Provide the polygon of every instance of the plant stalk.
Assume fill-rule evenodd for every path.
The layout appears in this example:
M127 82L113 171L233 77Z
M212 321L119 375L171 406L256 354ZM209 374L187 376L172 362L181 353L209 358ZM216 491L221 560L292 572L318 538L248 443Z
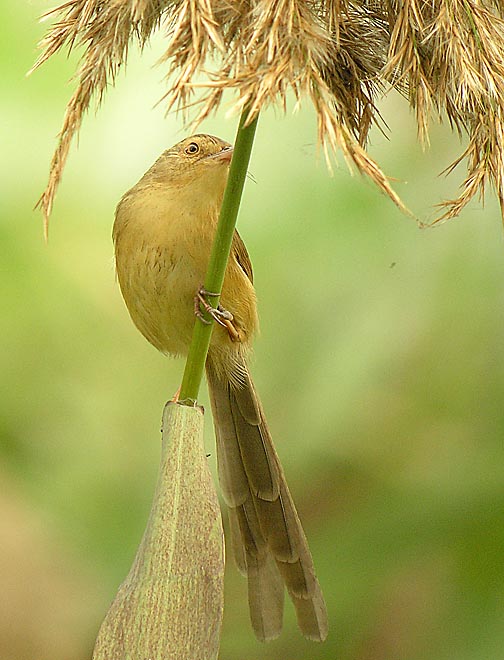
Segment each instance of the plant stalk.
M258 119L257 115L247 126L248 109L246 106L242 113L238 128L226 187L210 258L209 264L204 285L206 291L217 293L221 292L230 251L245 180ZM187 359L179 396L179 402L188 405L193 405L197 400L213 328L213 322L208 325L196 319L190 347ZM219 297L213 295L208 301L212 306L217 307L219 303ZM210 316L205 313L204 317L210 321Z
M118 591L101 626L96 642L92 660L217 660L224 603L224 542L220 507L205 452L203 432L204 428L203 409L196 407L191 408L169 402L163 411L161 464L148 523L131 569Z

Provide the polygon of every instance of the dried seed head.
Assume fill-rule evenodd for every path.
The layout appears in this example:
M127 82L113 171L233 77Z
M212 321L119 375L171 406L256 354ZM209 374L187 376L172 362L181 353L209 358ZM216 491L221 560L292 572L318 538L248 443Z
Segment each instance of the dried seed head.
M472 197L483 194L489 181L495 187L502 206L504 186L504 23L501 4L486 0L242 0L233 4L227 0L70 0L48 14L56 19L40 46L44 49L34 69L62 48L80 46L84 49L77 75L77 87L68 104L47 187L39 201L47 221L72 139L94 97L98 104L127 57L129 44L135 39L143 46L155 29L162 26L166 32L166 49L160 63L167 64L168 88L163 98L168 110L174 107L188 115L190 109L196 125L219 107L224 90L234 90L234 111L248 107L250 120L266 105L279 103L284 110L289 91L298 99L309 97L316 108L319 140L326 152L339 147L348 163L369 176L398 206L405 209L380 168L365 151L367 135L374 124L383 125L374 100L388 86L394 86L407 97L416 114L419 138L427 143L429 123L433 114L468 136L468 146L458 160L467 159L468 173L458 198L444 203L445 210L438 220L458 215Z

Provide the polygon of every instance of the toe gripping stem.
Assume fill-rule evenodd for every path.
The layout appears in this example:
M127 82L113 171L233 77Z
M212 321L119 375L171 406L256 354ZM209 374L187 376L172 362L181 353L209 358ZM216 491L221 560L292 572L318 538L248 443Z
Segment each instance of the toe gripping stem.
M198 291L194 298L194 312L198 319L206 325L210 325L211 321L207 320L203 314L202 309L216 322L227 330L232 341L239 341L239 334L232 322L234 317L229 311L223 308L220 304L216 307L211 306L206 299L206 296L211 297L216 297L220 295L219 293L210 292L201 287Z

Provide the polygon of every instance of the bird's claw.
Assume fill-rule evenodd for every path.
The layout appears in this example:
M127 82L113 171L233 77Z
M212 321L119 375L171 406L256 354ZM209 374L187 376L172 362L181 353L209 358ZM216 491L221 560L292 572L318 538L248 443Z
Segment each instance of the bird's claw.
M202 315L201 306L211 318L222 326L227 328L227 322L233 321L233 315L219 304L218 307L212 307L205 298L205 296L217 296L221 294L209 292L202 288L201 288L196 295L194 299L194 311L196 316L204 323L208 325L212 323Z
M212 322L205 318L201 308L217 323L226 329L232 342L242 342L241 334L232 322L234 318L232 313L225 309L220 305L213 307L207 302L205 296L218 296L218 294L206 291L202 286L194 298L194 314L205 324L209 326Z

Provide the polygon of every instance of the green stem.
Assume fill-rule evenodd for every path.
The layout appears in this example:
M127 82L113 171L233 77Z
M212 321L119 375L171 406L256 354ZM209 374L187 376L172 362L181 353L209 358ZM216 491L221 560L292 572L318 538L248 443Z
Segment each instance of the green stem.
M227 263L231 248L234 231L258 119L257 115L248 125L245 125L249 110L245 108L241 116L236 138L229 174L207 272L204 287L208 291L221 293ZM181 387L179 398L180 402L192 405L197 399L213 328L213 323L208 325L196 320ZM213 306L218 307L218 298L212 297L209 301Z

